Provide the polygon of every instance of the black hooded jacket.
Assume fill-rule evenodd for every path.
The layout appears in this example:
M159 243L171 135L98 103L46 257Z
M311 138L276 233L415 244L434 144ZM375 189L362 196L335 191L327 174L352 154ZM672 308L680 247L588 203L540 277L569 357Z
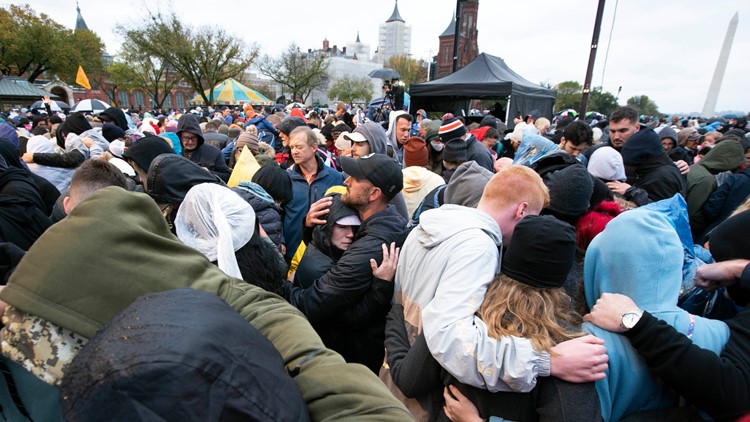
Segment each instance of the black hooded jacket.
M0 242L10 242L27 251L36 240L51 224L46 212L46 207L33 180L22 170L11 167L0 171Z
M625 193L625 198L639 206L671 197L679 193L686 199L686 182L679 170L663 149L660 138L650 128L635 133L624 145L621 151L628 178L628 183L632 185Z
M213 294L185 288L144 295L116 316L98 332L78 354L66 370L61 387L61 402L65 419L71 421L108 420L210 420L233 421L258 420L281 421L308 421L309 417L306 404L293 380L287 373L280 355L268 339L250 325L235 311Z
M397 213L394 207L390 207L373 215L363 222L348 249L331 269L306 289L284 282L279 285L279 293L305 314L326 345L338 352L349 362L362 363L376 373L382 365L384 354L384 339L385 320L393 293L393 283L373 277L369 259L375 259L379 266L382 261L382 243L389 244L396 241L404 230L407 221Z
M357 215L356 211L342 204L340 194L334 194L332 204L326 217L326 224L318 225L312 230L311 240L304 236L309 230L303 231L303 236L306 244L308 245L295 273L294 283L306 289L310 287L316 280L324 275L334 266L345 252L330 243L336 221L347 216Z
M116 107L110 107L98 115L105 116L112 120L114 124L126 132L129 129L126 117L124 113L120 108Z
M171 153L166 153L157 156L151 163L147 177L147 194L160 204L170 204L177 206L182 203L187 193L193 186L203 183L215 183L224 185L223 181L216 176L206 171L198 165L184 157Z
M60 195L60 193L54 185L46 179L36 174L23 165L19 158L19 152L16 146L14 146L11 140L4 138L0 138L0 156L7 167L16 169L24 173L31 184L38 192L44 205L42 211L47 215L51 214L53 208ZM0 166L1 169L6 166Z
M209 144L205 144L205 140L197 119L192 113L186 113L179 119L178 123L177 136L181 138L181 134L185 132L193 134L198 137L197 147L191 151L187 151L180 140L182 148L182 155L202 167L206 168L226 183L229 179L231 173L220 150L214 146Z

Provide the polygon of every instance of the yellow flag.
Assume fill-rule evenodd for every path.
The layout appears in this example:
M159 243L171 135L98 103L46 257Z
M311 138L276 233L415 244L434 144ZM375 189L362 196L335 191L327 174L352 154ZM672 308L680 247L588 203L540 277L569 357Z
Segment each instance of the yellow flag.
M76 83L83 87L91 91L91 87L88 79L81 65L79 65L79 66L76 77Z

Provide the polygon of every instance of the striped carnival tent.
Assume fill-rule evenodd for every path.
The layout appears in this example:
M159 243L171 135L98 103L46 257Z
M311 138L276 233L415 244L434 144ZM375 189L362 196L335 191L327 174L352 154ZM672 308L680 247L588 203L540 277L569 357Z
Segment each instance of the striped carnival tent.
M213 88L213 101L214 105L242 105L246 104L255 105L273 105L276 103L260 93L244 85L232 78L229 78ZM189 102L194 105L205 105L203 99L200 95L197 95ZM209 98L210 91L208 89L203 93Z

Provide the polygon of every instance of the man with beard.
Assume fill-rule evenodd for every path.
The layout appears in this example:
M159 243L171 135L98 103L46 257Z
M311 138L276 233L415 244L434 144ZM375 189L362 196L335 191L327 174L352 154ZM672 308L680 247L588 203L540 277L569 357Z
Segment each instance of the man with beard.
M388 202L402 189L403 183L400 164L383 154L372 154L359 158L341 157L341 164L348 177L345 181L346 190L341 199L344 204L356 210L362 223L351 244L338 261L335 266L306 289L280 280L277 292L305 314L326 345L344 356L347 362L362 363L376 373L383 362L385 317L389 310L393 291L392 281L394 277L398 253L394 243L404 229L406 221ZM321 218L327 213L332 201L330 196L322 199L312 205L305 220L305 227L308 231L314 224L324 224L325 220Z

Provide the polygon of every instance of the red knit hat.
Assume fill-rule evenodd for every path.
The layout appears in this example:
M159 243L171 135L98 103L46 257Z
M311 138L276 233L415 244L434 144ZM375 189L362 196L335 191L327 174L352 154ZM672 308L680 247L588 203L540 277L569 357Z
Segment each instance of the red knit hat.
M410 137L404 145L404 153L403 155L405 163L405 167L418 166L424 166L428 164L428 152L425 141L419 137Z
M621 209L615 202L609 201L603 201L593 208L593 210L582 216L579 220L576 226L577 247L581 250L585 251L595 236L602 232L611 220L621 213Z

